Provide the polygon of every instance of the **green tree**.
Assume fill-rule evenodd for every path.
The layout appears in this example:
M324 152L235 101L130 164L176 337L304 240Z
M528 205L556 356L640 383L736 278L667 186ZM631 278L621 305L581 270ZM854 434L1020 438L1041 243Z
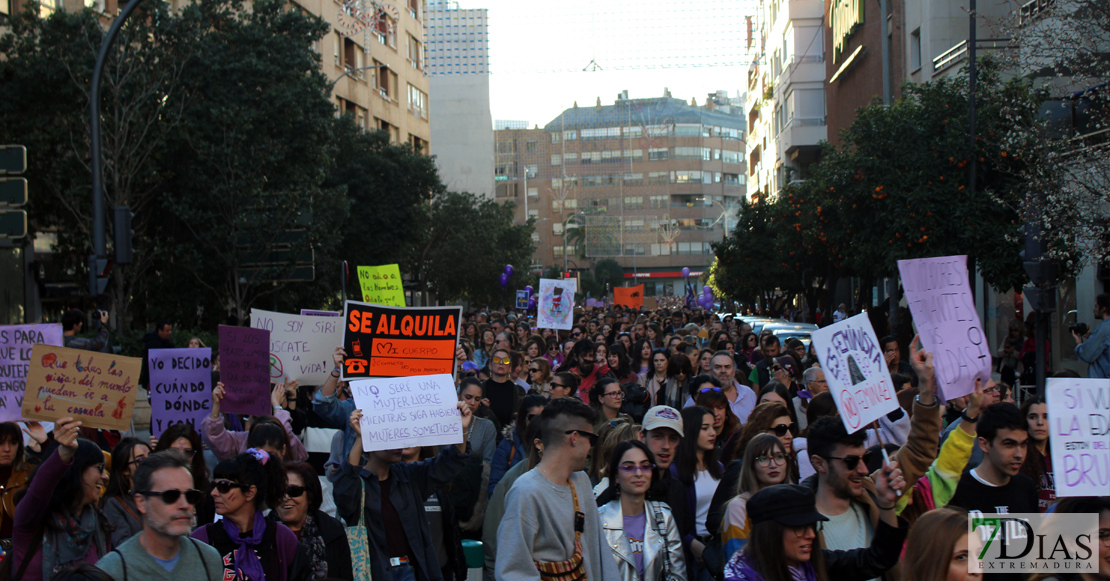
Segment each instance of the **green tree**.
M609 289L624 285L624 270L616 260L611 258L607 258L598 261L594 267L594 277L601 286L609 285Z

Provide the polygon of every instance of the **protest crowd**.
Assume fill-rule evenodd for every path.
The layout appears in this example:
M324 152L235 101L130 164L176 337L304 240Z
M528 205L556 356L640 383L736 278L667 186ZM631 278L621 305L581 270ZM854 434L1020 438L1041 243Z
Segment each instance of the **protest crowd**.
M740 315L722 315L678 302L652 310L615 305L574 309L570 330L538 329L535 311L484 309L461 314L452 371L461 443L364 452L365 415L345 377L367 343L335 346L320 386L276 379L260 416L228 411L229 389L214 350L203 418L153 426L150 441L87 426L79 416L57 417L51 428L37 421L0 422L0 580L236 580L512 581L967 581L984 576L970 569L968 513L1096 513L1096 569L987 574L1000 579L1110 580L1110 487L1100 496L1057 498L1046 401L989 378L976 379L971 393L944 401L937 380L939 360L919 341L886 336L878 341L893 385L892 410L850 432L825 374L834 372L812 344L757 330ZM85 317L67 313L66 345L97 351L108 338L105 327L83 343L71 338ZM167 322L145 339L150 349L172 347ZM852 320L843 304L824 326ZM1007 359L1020 342L1007 337ZM143 382L157 371L144 361Z

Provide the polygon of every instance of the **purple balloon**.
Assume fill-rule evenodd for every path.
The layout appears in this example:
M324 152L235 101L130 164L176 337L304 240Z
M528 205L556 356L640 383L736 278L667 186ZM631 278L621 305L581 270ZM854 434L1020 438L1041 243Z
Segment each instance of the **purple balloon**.
M499 280L500 286L505 287L507 286L509 281L509 277L507 274L503 273L499 276Z
M703 295L710 296L711 296L712 292L712 290L710 286L706 285L702 287L702 289Z
M530 296L534 293L534 289L531 285L527 285L524 289L528 294Z
M684 277L688 277L690 273L690 269L687 267L683 267L681 271L683 276Z
M527 309L532 310L536 309L537 303L537 298L533 296L529 298Z
M507 264L504 268L504 271L503 271L506 276L510 277L512 276L514 272L514 268L511 264Z

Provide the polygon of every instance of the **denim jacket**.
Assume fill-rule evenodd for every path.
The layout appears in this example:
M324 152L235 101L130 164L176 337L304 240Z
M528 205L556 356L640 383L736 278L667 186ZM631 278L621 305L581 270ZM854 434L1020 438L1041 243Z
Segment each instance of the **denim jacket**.
M1081 360L1089 364L1087 378L1105 378L1110 377L1110 342L1110 317L1095 327L1090 337L1084 342L1076 346L1075 353Z

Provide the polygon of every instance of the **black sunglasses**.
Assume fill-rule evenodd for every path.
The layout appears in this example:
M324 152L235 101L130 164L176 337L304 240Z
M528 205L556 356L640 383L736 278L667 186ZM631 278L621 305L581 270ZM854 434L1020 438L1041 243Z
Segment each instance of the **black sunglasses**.
M211 483L211 489L216 489L221 494L228 494L232 488L237 488L244 491L249 489L249 485L247 485L227 480L219 480Z
M297 485L288 485L286 491L286 495L290 498L297 498L301 496L306 492L307 488L303 486Z
M843 460L848 470L855 470L861 460L866 464L869 464L873 453L869 451L862 456L852 455L841 458L835 457L826 457L826 459L833 460Z
M792 422L789 424L782 424L772 427L771 430L775 435L781 438L785 436L788 431L794 436L798 435L797 434L797 424Z
M140 491L136 493L147 497L160 497L163 503L170 505L177 503L183 493L189 505L196 505L203 500L204 494L201 490L191 489L183 491L176 489L170 489L162 491Z
M576 433L589 439L591 446L596 446L600 437L595 433L583 430L568 430L564 433L568 435Z

